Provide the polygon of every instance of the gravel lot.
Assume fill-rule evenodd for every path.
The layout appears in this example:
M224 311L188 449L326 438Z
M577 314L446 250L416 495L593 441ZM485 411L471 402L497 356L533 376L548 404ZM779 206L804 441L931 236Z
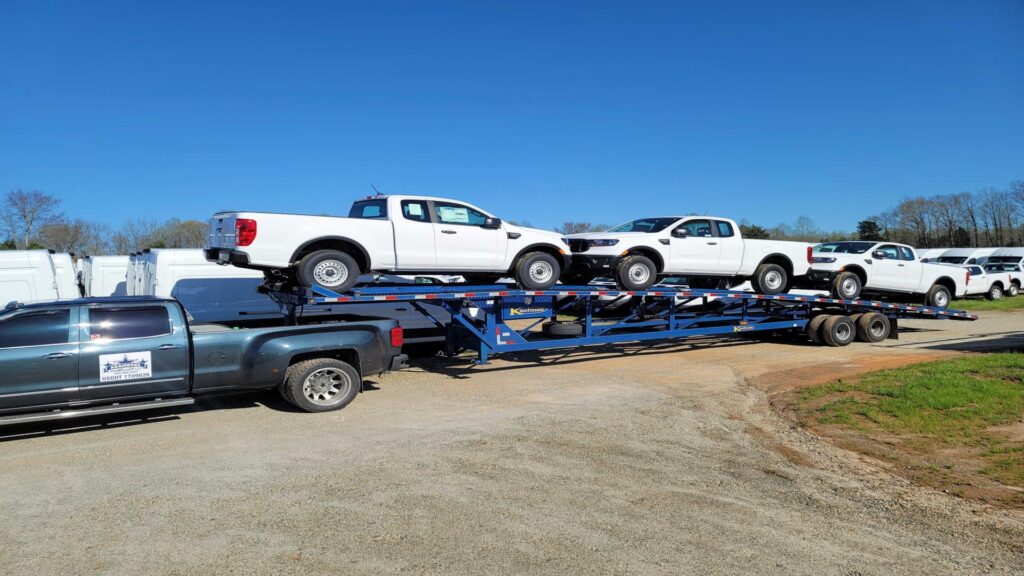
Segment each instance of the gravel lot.
M375 386L342 412L314 415L294 413L272 393L206 399L193 409L150 414L148 420L93 419L65 428L23 427L4 431L0 451L0 554L8 574L493 574L497 573L596 574L968 574L1024 572L1024 513L991 509L910 485L871 462L831 446L791 426L768 407L770 393L877 367L892 366L981 346L1024 348L1024 313L988 313L979 322L909 322L899 341L832 349L748 340L707 340L695 343L559 352L500 359L483 368L445 359L423 359L408 371L371 381Z

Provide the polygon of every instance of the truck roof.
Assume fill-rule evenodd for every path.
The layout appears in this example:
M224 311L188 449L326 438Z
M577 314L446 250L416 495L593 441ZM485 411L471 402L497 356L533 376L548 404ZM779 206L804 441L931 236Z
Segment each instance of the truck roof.
M150 296L118 296L116 297L85 297L73 299L53 300L45 300L26 302L10 302L4 309L4 311L38 308L43 308L55 305L112 304L133 304L143 302L163 303L166 302L176 302L176 300L169 298Z

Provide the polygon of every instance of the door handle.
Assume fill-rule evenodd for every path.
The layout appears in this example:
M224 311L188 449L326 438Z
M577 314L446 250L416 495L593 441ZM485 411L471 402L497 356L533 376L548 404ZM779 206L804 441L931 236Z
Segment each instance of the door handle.
M157 350L171 350L180 348L180 346L179 345L169 344L165 344L160 346L159 347L158 345Z
M51 353L43 356L44 359L59 359L69 357L72 355L70 353L62 352L54 352L56 353Z
M897 264L898 267L905 267L905 265L901 263Z
M719 243L715 242L707 242L708 245L716 245Z
M458 233L454 230L442 230L442 233L447 234L455 234Z

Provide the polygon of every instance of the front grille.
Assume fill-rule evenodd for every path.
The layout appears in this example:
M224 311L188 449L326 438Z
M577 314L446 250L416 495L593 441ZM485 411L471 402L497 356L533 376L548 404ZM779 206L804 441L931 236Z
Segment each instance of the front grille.
M583 252L587 251L589 247L587 241L583 239L569 239L569 244L570 248L573 253Z

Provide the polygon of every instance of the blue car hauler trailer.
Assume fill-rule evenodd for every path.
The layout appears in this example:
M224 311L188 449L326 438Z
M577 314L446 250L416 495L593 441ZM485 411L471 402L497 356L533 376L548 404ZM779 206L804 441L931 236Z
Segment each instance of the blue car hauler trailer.
M725 336L756 332L781 331L805 333L815 343L841 347L857 339L875 342L897 337L899 319L940 319L973 320L977 317L959 310L868 300L848 300L786 294L768 295L739 291L658 287L642 291L609 290L598 286L564 286L542 291L522 290L499 284L482 286L451 284L447 285L358 287L343 295L318 286L274 292L273 296L293 318L297 307L390 301L407 302L446 331L446 351L450 356L465 348L477 351L477 363L486 363L492 354L535 350L705 336ZM442 320L424 304L440 305L448 313ZM559 316L575 316L573 322L558 321ZM615 317L605 317L609 308L615 308Z

